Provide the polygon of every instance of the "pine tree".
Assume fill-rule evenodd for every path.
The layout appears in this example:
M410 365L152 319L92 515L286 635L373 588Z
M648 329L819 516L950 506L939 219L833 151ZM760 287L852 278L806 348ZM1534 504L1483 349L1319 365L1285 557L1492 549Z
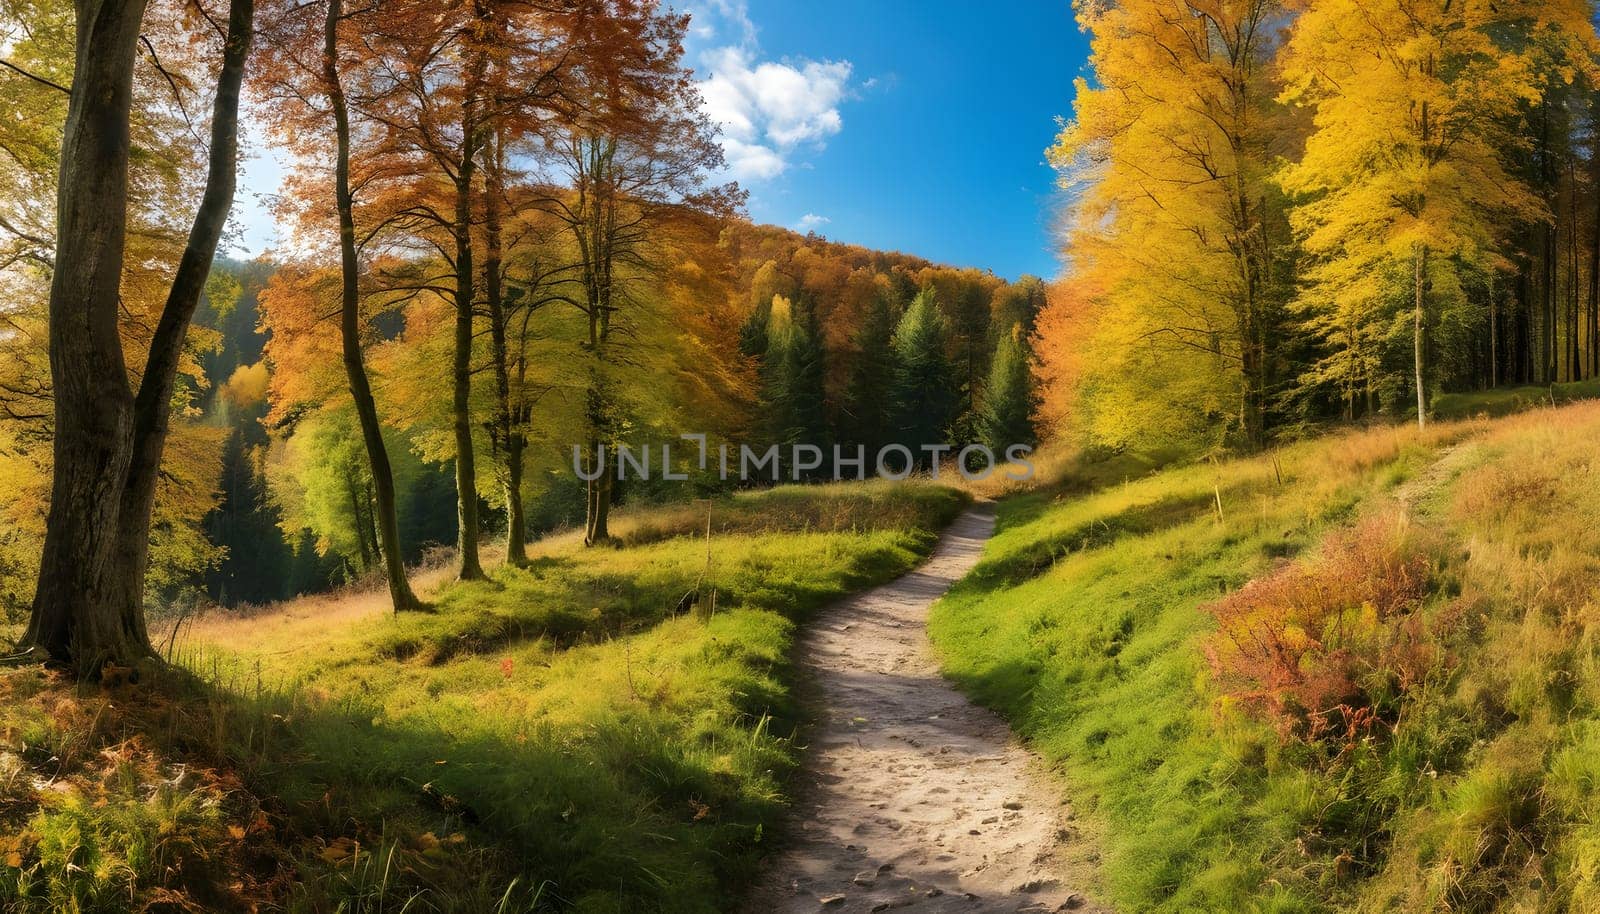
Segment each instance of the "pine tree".
M246 430L235 426L225 442L222 455L222 496L215 510L206 518L205 529L209 540L226 551L221 561L205 575L208 595L226 607L246 603L263 603L293 596L285 590L292 553L279 528L281 514L268 498L267 484L259 463L260 451L248 443Z
M918 294L897 326L893 340L896 362L896 371L889 399L895 420L893 424L897 442L911 449L919 463L926 463L927 455L921 450L925 445L942 444L953 419L958 400L955 371L946 354L946 327L932 291L928 289Z
M1022 334L1020 325L1014 325L1010 333L1002 336L995 350L982 413L981 429L983 441L995 454L1002 455L1009 446L1016 444L1034 445L1037 441L1032 417L1035 405L1031 374L1031 355Z
M896 355L894 345L895 319L888 291L875 297L854 342L859 353L849 381L846 398L847 436L852 444L863 445L871 455L893 438L893 412L889 399L897 371Z
M769 331L769 323L772 311L772 297L759 302L741 327L739 337L739 351L743 356L760 359L766 355Z
M771 303L763 361L763 396L770 441L781 445L810 444L826 449L829 439L823 386L825 358L814 308L803 299L797 304L781 296L775 296Z

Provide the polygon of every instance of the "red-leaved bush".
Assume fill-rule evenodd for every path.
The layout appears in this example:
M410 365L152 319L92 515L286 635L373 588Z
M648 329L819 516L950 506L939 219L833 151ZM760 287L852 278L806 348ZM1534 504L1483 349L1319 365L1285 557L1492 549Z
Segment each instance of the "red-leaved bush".
M1378 517L1330 540L1318 557L1288 564L1206 608L1219 623L1205 648L1211 671L1224 700L1270 720L1283 739L1352 741L1389 719L1397 699L1414 689L1444 659L1432 629L1453 613L1442 613L1431 626L1420 610L1433 585L1433 562L1403 517Z

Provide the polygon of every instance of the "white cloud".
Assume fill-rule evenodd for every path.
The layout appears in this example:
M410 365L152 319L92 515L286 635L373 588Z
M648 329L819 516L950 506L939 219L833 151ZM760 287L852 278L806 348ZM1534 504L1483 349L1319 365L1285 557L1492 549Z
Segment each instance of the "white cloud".
M732 177L741 180L763 180L775 177L785 170L788 164L776 150L758 143L748 143L724 134L721 140L727 165Z
M720 16L739 31L739 39L742 46L754 47L756 43L756 28L748 13L747 0L711 0L711 5Z
M831 218L808 212L799 219L795 227L796 231L807 232L814 231L823 226L831 222Z
M844 126L839 106L850 97L852 68L850 61L822 61L800 58L777 61L761 59L754 23L749 18L744 0L709 0L709 7L695 34L703 36L726 33L737 43L711 48L699 54L703 71L710 74L699 83L706 115L720 126L731 177L744 181L772 179L789 167L792 154L801 148L818 149Z

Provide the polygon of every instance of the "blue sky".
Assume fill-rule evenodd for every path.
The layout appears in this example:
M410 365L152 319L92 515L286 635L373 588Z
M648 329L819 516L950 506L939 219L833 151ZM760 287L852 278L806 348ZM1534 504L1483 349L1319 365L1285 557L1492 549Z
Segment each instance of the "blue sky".
M723 124L731 175L750 191L749 215L756 221L815 231L835 240L920 255L934 261L985 268L1012 280L1025 272L1050 277L1058 270L1052 239L1057 194L1043 153L1056 132L1055 117L1070 112L1072 80L1083 71L1088 48L1072 17L1069 0L686 0L693 19L686 57L702 82L709 115ZM281 169L257 142L258 154L246 164L239 217L246 252L258 253L273 241L270 220L254 197L275 192Z
M712 116L732 115L730 155L736 175L750 191L750 216L757 221L815 230L836 240L916 254L936 261L986 268L1012 279L1025 272L1050 277L1059 269L1052 240L1057 194L1043 153L1056 132L1055 116L1070 113L1073 79L1083 72L1088 46L1075 24L1068 0L807 0L699 0L688 7L695 18L687 56L704 79ZM752 136L761 149L741 159L741 139ZM722 93L727 82L744 91ZM740 117L755 121L753 132ZM780 155L779 167L766 152Z

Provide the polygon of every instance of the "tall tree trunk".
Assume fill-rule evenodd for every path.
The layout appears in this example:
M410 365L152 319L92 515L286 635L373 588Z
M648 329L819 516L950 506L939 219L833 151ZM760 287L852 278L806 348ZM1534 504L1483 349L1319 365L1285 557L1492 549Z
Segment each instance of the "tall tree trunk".
M347 470L345 474L345 485L351 511L352 525L356 533L362 574L370 572L375 565L373 549L369 544L368 533L369 523L363 509L354 474Z
M1427 421L1427 403L1424 384L1424 359L1425 305L1427 286L1427 267L1429 252L1427 244L1419 244L1415 257L1414 290L1414 377L1419 429L1425 429Z
M1567 381L1578 381L1580 372L1579 359L1579 320L1580 302L1579 297L1578 192L1575 158L1568 157L1568 224L1566 233L1567 285L1563 307L1566 336L1563 348L1563 359Z
M589 465L585 475L595 476L587 482L585 545L595 545L610 539L608 522L612 491L612 474L616 468L606 466L604 458L605 436L604 396L599 388L600 380L596 378L591 380L591 389L588 395L588 418L591 430L591 437L588 443Z
M464 118L464 128L467 137L455 188L454 238L456 254L454 355L452 369L453 389L452 420L456 449L456 480L458 499L458 520L459 580L478 580L485 577L479 558L478 500L470 408L473 325L474 270L471 231L472 205L471 197L474 172L472 136L476 130L474 106L468 101Z
M617 192L613 168L617 142L610 137L591 137L586 147L579 139L579 210L584 216L575 233L582 257L589 336L589 350L592 361L586 407L590 436L589 451L601 472L587 484L586 545L594 545L610 539L608 522L613 490L613 475L604 468L603 453L612 429L604 369L613 304L613 274L615 253Z
M341 263L341 334L343 361L368 457L381 540L381 548L392 605L396 612L419 609L422 605L409 586L400 545L393 474L365 365L360 336L360 306L352 195L350 188L350 133L348 111L338 68L338 27L342 17L342 0L329 0L326 22L323 66L329 99L334 114L336 145L335 193L339 224Z
M1265 445L1265 382L1264 351L1258 340L1258 331L1252 327L1247 327L1242 334L1243 347L1241 351L1243 380L1243 430L1247 447L1257 451ZM1253 325L1254 313L1246 320Z
M1600 97L1594 106L1593 129L1595 146L1591 162L1593 170L1591 191L1594 196L1594 219L1590 250L1589 300L1588 304L1589 328L1588 338L1589 348L1589 371L1591 375L1600 375Z
M495 424L501 450L507 520L506 562L519 567L526 564L526 533L521 488L523 454L521 424L516 417L518 410L513 409L507 343L508 332L502 285L503 269L500 202L503 191L503 141L498 135L493 138L486 169L485 224L485 298L491 326L491 342L497 397Z
M126 626L114 598L116 540L123 488L132 458L133 396L127 377L118 325L120 284L125 244L133 66L145 0L80 0L76 4L75 68L60 157L55 255L50 294L48 343L53 385L54 428L51 500L30 622L22 644L91 677L107 662L129 663L151 653L147 638Z
M1489 347L1489 385L1491 389L1498 386L1500 378L1499 295L1496 283L1496 272L1491 268L1489 275L1489 328L1490 332Z
M207 178L202 198L154 335L135 402L131 461L119 515L115 580L118 605L128 632L145 641L144 588L148 565L150 528L161 465L170 427L171 400L183 346L231 210L236 185L240 88L253 36L254 0L231 0L228 29L213 108Z
M1543 278L1541 291L1544 317L1543 335L1544 343L1544 374L1542 380L1544 384L1554 384L1558 379L1558 364L1556 324L1557 316L1556 300L1557 254L1557 241L1553 227L1546 225L1543 230L1544 240L1542 268Z

